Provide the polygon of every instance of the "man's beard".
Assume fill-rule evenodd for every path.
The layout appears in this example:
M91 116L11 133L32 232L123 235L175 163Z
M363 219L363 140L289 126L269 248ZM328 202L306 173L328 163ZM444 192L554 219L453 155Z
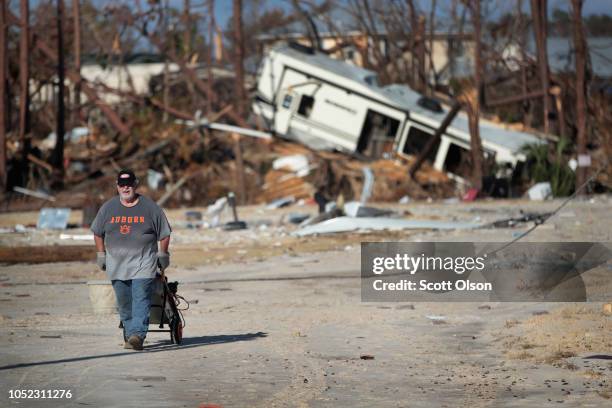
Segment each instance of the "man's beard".
M124 201L129 202L133 200L135 198L136 194L134 191L132 191L129 193L120 192L120 198Z

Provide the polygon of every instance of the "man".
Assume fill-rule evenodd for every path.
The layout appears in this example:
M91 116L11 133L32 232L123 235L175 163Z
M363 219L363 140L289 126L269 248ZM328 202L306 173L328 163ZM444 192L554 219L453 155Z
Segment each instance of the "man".
M154 201L137 193L138 180L131 170L121 170L117 177L117 195L103 204L91 226L97 251L97 264L101 269L106 271L115 291L121 322L123 323L125 338L124 348L129 349L141 350L148 330L151 293L158 266L163 272L169 265L170 261L168 249L170 240L171 228L163 211Z

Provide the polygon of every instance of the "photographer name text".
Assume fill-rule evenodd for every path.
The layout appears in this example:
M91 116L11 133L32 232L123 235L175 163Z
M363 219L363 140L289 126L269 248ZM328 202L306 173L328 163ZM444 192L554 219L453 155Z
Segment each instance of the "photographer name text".
M467 280L460 280L452 281L448 280L431 282L423 279L418 281L402 280L395 282L386 282L381 279L373 280L373 289L377 291L450 291L454 290L459 291L492 291L493 289L491 282L474 282Z

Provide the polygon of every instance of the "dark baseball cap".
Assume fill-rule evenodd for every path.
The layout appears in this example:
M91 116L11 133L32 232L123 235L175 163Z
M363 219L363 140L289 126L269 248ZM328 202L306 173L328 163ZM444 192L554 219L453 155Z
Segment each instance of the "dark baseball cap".
M118 173L117 180L117 185L120 186L134 186L137 184L138 180L135 175L133 171L129 170L125 169L127 170L122 170Z

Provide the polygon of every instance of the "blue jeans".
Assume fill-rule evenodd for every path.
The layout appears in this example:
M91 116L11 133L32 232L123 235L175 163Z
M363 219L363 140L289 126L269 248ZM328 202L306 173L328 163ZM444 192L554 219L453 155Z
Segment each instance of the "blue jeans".
M136 335L144 339L147 333L149 324L149 314L151 303L151 295L154 279L148 279L118 280L112 280L112 284L115 292L121 321L122 321L126 338Z

